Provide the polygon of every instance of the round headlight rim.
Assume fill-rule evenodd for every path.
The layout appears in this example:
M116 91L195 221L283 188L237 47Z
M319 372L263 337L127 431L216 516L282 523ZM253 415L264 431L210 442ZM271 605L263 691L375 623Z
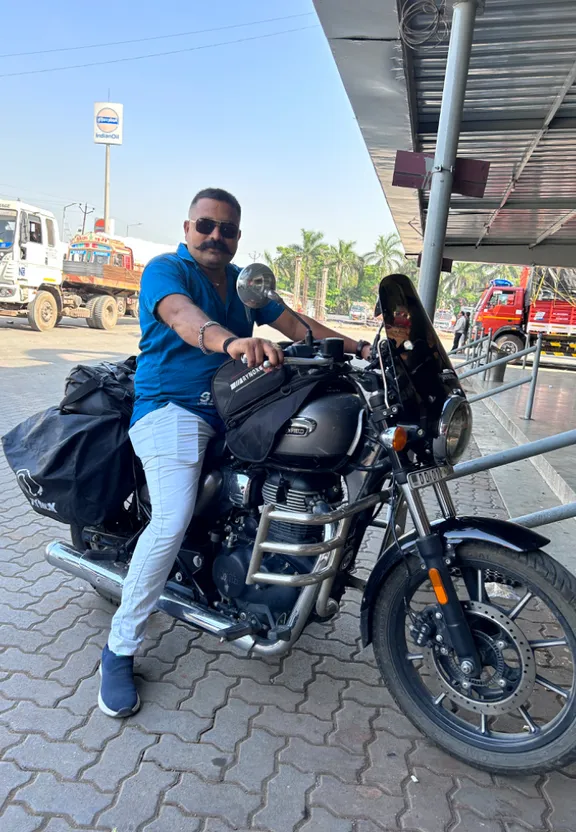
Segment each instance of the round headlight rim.
M433 444L433 453L436 464L441 465L448 465L452 466L457 463L469 443L472 430L472 411L469 402L465 396L458 394L454 394L447 399L443 407L438 426L438 435ZM466 416L469 426L469 437L460 455L455 458L450 456L448 449L448 438L450 426L458 411L463 408L466 410Z

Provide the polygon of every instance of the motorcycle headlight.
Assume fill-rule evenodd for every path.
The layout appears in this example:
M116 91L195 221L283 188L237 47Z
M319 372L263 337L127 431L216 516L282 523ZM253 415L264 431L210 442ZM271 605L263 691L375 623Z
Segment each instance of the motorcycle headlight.
M472 412L468 401L460 396L451 396L444 405L439 423L439 431L438 436L433 443L433 454L436 463L454 465L461 457L469 443L472 431Z

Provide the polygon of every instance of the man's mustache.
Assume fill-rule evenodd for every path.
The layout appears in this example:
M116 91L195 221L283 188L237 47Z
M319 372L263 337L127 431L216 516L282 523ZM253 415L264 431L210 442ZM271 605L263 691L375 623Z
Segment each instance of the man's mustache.
M228 248L223 241L216 239L210 239L205 241L195 248L198 250L203 251L213 249L217 250L224 253L231 254Z

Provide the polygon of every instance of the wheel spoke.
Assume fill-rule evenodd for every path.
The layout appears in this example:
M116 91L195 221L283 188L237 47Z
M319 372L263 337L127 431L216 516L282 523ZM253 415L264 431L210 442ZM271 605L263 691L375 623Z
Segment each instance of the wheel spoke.
M517 710L518 710L530 732L531 733L536 733L540 730L538 726L534 723L526 709L521 705Z
M526 606L533 596L533 592L527 591L525 595L524 595L513 609L512 611L508 613L508 619L514 620L522 610Z
M420 653L414 654L407 653L409 654L406 654L406 659L411 662L423 661L424 659L424 654Z
M483 569L477 569L477 599L481 604L484 600L485 594L484 580L484 576Z
M485 735L489 733L487 722L488 724L488 722L486 714L482 713L481 716L481 724L480 729L481 733Z
M555 647L566 646L568 643L566 638L561 638L557 639L548 639L534 640L529 642L530 647L533 649L540 649L551 648Z
M540 684L540 685L566 699L568 698L569 692L565 689L560 687L538 675L537 675L535 679L536 683Z

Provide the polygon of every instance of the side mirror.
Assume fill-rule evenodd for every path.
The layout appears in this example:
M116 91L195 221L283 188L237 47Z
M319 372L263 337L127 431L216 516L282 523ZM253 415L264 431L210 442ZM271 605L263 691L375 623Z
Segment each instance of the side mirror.
M260 309L267 305L271 300L282 303L282 300L276 291L276 282L274 274L270 268L264 264L258 263L252 263L243 269L240 273L237 280L237 292L244 305L252 309Z

